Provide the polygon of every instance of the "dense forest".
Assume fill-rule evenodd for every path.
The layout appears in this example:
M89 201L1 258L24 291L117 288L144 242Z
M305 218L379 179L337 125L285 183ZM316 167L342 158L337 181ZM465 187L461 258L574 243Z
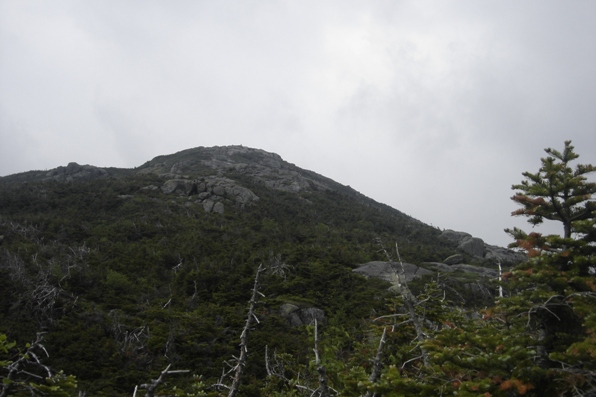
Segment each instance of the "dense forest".
M563 236L547 236L510 229L515 246L531 257L521 263L501 263L460 251L454 242L440 237L443 232L312 172L299 169L273 155L246 148L190 150L155 159L134 170L102 169L74 164L47 172L36 171L0 178L0 361L3 395L110 396L152 395L201 396L407 396L411 395L508 396L576 396L596 394L595 226L594 185L583 176L595 170L588 165L569 166L577 157L568 141L564 153L549 149L538 174L525 173L514 198L522 207L516 215L527 216L534 225L545 219L562 222ZM436 266L457 253L473 269L502 269L502 278L486 279L474 271L440 272ZM353 270L372 261L389 263L395 273L395 282L365 276ZM405 278L405 261L430 271L424 277Z

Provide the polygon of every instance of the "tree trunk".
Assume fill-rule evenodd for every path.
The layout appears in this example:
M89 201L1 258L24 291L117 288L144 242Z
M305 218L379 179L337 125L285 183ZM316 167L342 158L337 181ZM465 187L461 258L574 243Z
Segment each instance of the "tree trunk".
M373 368L369 379L372 384L377 383L381 375L381 371L383 366L381 361L383 348L386 340L386 328L384 328L383 332L377 351L376 355L373 361ZM369 390L363 397L375 397L376 395L374 392Z
M406 280L404 267L396 243L396 251L400 265L400 269L394 269L398 279L401 295L403 299L410 318L415 328L417 340L421 342L426 339L426 335L423 330L423 324L422 326L423 319L416 313L415 308L418 302L416 298L410 290ZM419 346L424 366L429 368L430 364L427 351L423 346Z
M260 273L264 270L262 264L261 264L257 270L254 285L250 302L248 314L245 326L241 334L240 353L236 367L232 384L229 391L228 397L235 397L238 391L241 380L243 369L246 364L248 349L247 351L248 339L248 335L253 319L256 319L256 315L253 313L256 305L258 290L259 285L258 285Z

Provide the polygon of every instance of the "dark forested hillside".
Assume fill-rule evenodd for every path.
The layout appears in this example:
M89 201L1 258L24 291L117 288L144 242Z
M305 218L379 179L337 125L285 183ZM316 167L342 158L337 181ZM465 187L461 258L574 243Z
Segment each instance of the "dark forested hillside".
M43 345L49 354L43 363L78 378L78 390L91 395L132 395L134 387L156 378L165 367L191 370L188 374L171 375L162 386L165 395L187 390L200 374L207 393L213 393L226 363L237 353L258 265L265 266L259 285L261 296L255 310L260 322L250 327L250 347L240 395L286 394L283 377L275 383L265 357L266 348L279 367L283 361L288 379L301 374L305 383L316 381L316 371L304 372L312 360L314 318L326 340L328 367L343 370L341 362L371 359L363 349L375 332L368 321L397 309L390 283L373 277L368 279L352 270L364 263L388 260L381 247L398 245L402 260L433 270L447 258L460 253L460 261L496 269L489 259L458 249L457 242L440 237L443 232L317 174L286 163L278 155L241 147L192 149L169 156L161 156L135 169L104 169L72 163L51 171L37 171L0 178L0 333L23 347L43 332ZM479 277L477 272L457 271L459 282L438 279L444 295L454 298L459 306L474 307L492 302L497 286ZM431 275L411 281L412 290L420 294L429 293L427 281L437 279ZM409 338L406 333L390 335L395 341Z

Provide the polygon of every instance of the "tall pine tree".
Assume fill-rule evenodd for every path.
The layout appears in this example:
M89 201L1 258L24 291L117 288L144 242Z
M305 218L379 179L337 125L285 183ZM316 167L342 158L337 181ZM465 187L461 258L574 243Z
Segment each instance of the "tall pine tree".
M593 220L596 216L596 202L591 198L596 192L596 183L587 182L586 175L596 171L596 167L592 165L577 164L574 171L570 164L580 156L575 153L570 141L565 141L565 149L561 152L550 148L544 149L549 156L541 159L542 165L537 173L523 172L525 179L519 184L513 185L512 189L518 190L511 199L522 206L513 212L512 216L525 216L529 218L528 222L535 226L541 224L545 220L551 220L561 222L564 230L563 238L568 239L572 237L574 233L585 235L588 230L582 222ZM535 233L528 235L519 229L515 228L505 230L516 239L515 246L527 249L532 255L536 249L548 248L548 242Z

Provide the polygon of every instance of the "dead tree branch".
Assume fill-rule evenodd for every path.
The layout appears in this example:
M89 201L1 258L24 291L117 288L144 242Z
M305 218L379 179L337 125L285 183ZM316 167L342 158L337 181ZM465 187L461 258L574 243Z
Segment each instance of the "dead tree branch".
M50 356L42 343L43 339L43 333L37 333L36 340L27 345L27 349L23 352L18 354L18 358L13 361L8 361L4 369L8 373L4 376L0 376L0 397L6 397L12 394L14 387L22 387L29 390L32 395L37 395L38 391L33 383L29 383L29 379L33 378L37 381L42 381L47 378L50 379L55 379L55 374L49 367L42 363L38 355L40 351L48 357ZM43 376L32 372L43 373ZM34 353L38 350L38 354Z
M145 384L141 384L140 386L136 386L132 397L136 397L136 393L139 387L147 390L145 397L154 397L157 388L164 382L167 375L181 373L187 373L191 370L174 370L170 371L169 369L172 364L169 364L160 374L158 378L149 382L151 383Z
M227 372L223 371L219 382L213 386L217 388L224 388L228 390L228 397L235 397L238 392L244 368L246 364L248 352L248 336L253 320L259 323L259 321L255 313L255 309L258 295L264 296L258 291L259 287L259 279L260 275L265 269L261 263L258 268L256 274L251 298L249 302L249 308L244 329L243 330L240 337L240 353L238 358L234 357L235 365L231 365L232 368ZM233 372L232 383L230 386L225 384L225 378L232 374Z
M386 341L386 334L387 328L383 328L383 332L377 351L375 358L373 360L373 368L369 380L372 384L377 383L381 375L381 371L383 366L382 363L382 353L384 345ZM370 389L363 397L374 397L375 393Z
M405 269L399 253L398 245L396 241L395 247L399 268L397 267L395 262L389 253L381 243L382 250L391 264L397 278L400 293L416 333L416 339L420 342L428 338L423 329L424 318L419 316L415 309L418 304L418 301L409 288L405 275ZM430 367L430 362L428 353L423 345L419 345L422 360L425 367Z
M327 376L325 367L321 363L319 352L318 324L315 318L315 326L314 341L315 345L314 350L315 356L315 360L317 371L319 375L319 388L317 389L319 397L330 397Z

